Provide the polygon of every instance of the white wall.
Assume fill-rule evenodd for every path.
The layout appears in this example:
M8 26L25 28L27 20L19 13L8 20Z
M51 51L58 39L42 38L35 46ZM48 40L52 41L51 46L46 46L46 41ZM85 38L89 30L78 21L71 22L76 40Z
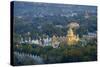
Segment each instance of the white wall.
M12 0L0 0L0 67L11 67L10 64L10 1ZM98 5L99 7L97 8L99 8L98 11L99 12L98 15L99 13L98 18L98 27L100 27L100 22L99 24L100 20L99 17L100 19L100 7L99 3L100 5L99 1L100 2L99 0L23 0L21 1L26 1L41 2L46 2L55 3L59 3L74 4L89 5ZM100 61L96 62L84 62L80 63L82 62L78 63L69 63L59 64L45 65L32 65L35 67L77 67L75 66L80 67L99 67L100 63ZM98 34L99 34L98 37L98 49L99 51L98 52L100 58L100 40L99 42L100 38L100 33L99 35L100 32L100 28ZM29 66L27 67L31 67L33 66ZM17 1L19 0L14 0Z

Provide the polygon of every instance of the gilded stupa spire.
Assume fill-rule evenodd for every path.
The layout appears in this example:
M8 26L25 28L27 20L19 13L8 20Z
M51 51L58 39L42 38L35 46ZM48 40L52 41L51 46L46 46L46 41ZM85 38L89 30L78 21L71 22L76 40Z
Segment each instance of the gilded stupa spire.
M72 28L70 26L67 33L66 40L68 45L73 45L77 42L79 41L79 37L75 35Z
M70 27L67 33L67 36L73 36L74 34L72 28Z

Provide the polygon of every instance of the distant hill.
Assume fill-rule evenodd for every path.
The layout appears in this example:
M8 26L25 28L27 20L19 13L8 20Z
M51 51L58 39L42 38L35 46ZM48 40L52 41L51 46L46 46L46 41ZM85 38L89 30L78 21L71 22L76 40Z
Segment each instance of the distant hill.
M88 6L78 5L74 5L58 4L45 3L27 2L21 2L15 1L14 4L14 15L13 13L14 21L14 32L18 34L22 34L30 31L31 32L35 35L37 35L37 33L41 35L41 34L45 34L50 35L56 33L58 34L56 35L65 35L66 33L66 29L67 31L66 27L70 22L74 21L78 23L79 23L80 27L79 31L76 31L81 34L83 33L84 34L87 32L92 32L97 31L97 7L95 6ZM90 16L90 18L88 19L85 18L85 13L87 10ZM63 28L58 28L55 26L59 25ZM80 31L81 29L82 33Z
M21 16L19 15L25 16L29 16L27 15L34 16L38 16L42 15L46 16L49 15L58 15L62 14L66 15L70 13L77 12L81 12L81 13L87 10L90 12L95 13L96 13L97 8L95 7L97 6L87 6L77 5L73 5L59 4L44 3L40 3L26 2L14 2L14 15L17 16Z

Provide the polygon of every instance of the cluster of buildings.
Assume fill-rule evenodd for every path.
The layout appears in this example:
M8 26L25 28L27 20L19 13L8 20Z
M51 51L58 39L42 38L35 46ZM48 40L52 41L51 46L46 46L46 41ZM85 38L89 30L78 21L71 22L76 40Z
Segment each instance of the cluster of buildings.
M27 44L25 43L30 44L35 44L41 46L52 46L53 48L57 48L63 43L65 43L67 45L74 45L78 43L80 41L81 44L82 42L82 45L86 45L86 40L90 40L96 38L97 38L97 34L95 33L89 33L86 35L82 35L84 36L80 39L78 35L75 35L72 28L69 28L68 32L67 30L67 35L65 36L58 36L52 35L54 36L50 37L47 36L43 38L33 39L30 37L26 38L28 39L21 37L20 44Z
M36 39L29 37L31 36L27 37L21 37L20 42L20 44L35 44L41 46L52 46L54 48L58 48L62 43L68 45L74 45L78 43L79 42L83 44L84 45L86 45L86 40L90 40L96 38L97 38L97 33L90 33L89 31L87 35L83 35L82 39L81 37L80 39L79 36L75 34L74 33L73 28L75 27L79 27L79 25L75 23L71 23L69 26L69 28L67 32L66 36L58 36L52 35L54 36L50 37L46 35L45 37L41 37ZM30 34L29 32L28 34Z
M83 35L83 38L89 40L93 39L97 39L97 32L92 32L94 33L88 32L88 34L87 35Z
M51 45L50 41L51 43L51 38L49 37L43 38L33 39L30 37L29 37L26 39L25 39L21 37L21 39L20 43L23 44L21 43L25 44L24 43L32 44L36 44L42 46L47 46Z
M79 41L79 36L74 34L73 29L72 30L71 26L67 32L67 35L65 36L57 36L53 35L52 37L48 37L48 36L44 38L34 39L33 39L30 37L29 37L26 39L25 40L22 36L21 39L20 43L22 44L22 43L35 44L42 46L52 46L54 48L58 48L60 45L60 43L66 43L68 45L73 45Z

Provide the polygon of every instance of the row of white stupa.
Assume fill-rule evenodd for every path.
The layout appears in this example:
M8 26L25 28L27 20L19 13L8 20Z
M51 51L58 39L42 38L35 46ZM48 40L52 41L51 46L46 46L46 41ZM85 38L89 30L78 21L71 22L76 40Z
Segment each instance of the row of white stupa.
M60 41L64 41L66 37L63 36L60 36L60 37L56 37L57 38L60 40L55 42L55 43L53 43L53 37L46 37L47 38L31 39L31 37L28 37L28 39L25 39L25 38L21 37L21 41L20 41L20 44L25 44L25 43L28 43L28 44L36 44L41 46L53 46L55 48L58 47L60 43ZM55 36L54 36L55 37ZM56 45L55 45L56 44Z

